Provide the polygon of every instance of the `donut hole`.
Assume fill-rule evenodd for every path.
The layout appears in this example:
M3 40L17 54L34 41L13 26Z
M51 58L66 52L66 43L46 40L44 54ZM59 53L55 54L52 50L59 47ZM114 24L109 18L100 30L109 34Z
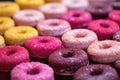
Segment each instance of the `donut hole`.
M96 6L95 9L103 9L103 7L101 6Z
M101 69L93 69L95 70L91 71L90 75L95 76L101 75L103 72L103 70Z
M109 26L109 25L105 23L101 23L100 26L106 28L110 27Z
M9 56L16 53L16 50L10 50L7 52L7 56Z
M53 26L58 26L60 24L58 23L51 23L48 25Z
M82 35L76 34L75 37L78 38L82 38L86 36L84 35L80 34Z
M45 39L38 41L41 43L48 43L49 41Z
M40 73L39 69L38 68L34 68L29 70L28 69L27 74L32 75L36 75Z
M78 13L76 13L72 15L74 16L72 17L78 17L82 16Z
M64 59L65 58L73 57L74 56L73 52L69 52L65 54L63 54Z
M18 33L25 34L26 32L26 30L20 30L22 31L18 31Z
M111 45L103 45L103 46L99 48L103 49L106 49L111 48Z
M30 17L34 15L32 14L28 14L30 13L26 14L25 16Z
M79 0L74 0L71 2L75 3L79 3Z

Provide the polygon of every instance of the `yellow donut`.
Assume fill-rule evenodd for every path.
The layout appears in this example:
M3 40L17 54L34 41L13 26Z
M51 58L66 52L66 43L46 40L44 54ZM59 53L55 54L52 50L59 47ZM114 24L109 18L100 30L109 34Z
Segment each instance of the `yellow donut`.
M42 5L44 4L44 0L15 0L16 2L20 7L20 8L25 9L36 9Z
M47 2L45 3L54 2L61 2L61 0L44 0Z
M15 24L13 20L11 18L7 17L0 17L0 33L1 35L4 34L4 33L8 28L16 26L15 25Z
M34 28L30 26L17 26L15 27L9 28L9 29L5 31L4 37L6 42L6 44L11 45L23 45L25 41L31 38L38 36L38 31Z
M19 7L16 3L12 2L0 2L0 16L4 16L11 17L19 10Z
M5 41L3 37L3 36L0 35L0 48L5 46Z

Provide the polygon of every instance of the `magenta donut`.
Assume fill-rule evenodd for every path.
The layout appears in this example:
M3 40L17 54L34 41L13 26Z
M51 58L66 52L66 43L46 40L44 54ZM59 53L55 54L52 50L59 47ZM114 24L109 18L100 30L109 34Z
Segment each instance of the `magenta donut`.
M120 26L120 10L114 10L110 12L109 15L109 19L114 21L118 23Z
M60 18L61 14L65 13L66 11L67 13L67 7L59 3L48 3L44 5L39 8L40 11L44 14L47 19L50 18Z
M88 65L89 62L87 53L83 50L79 49L69 48L64 48L62 49L54 52L49 56L48 61L49 65L53 68L56 74L61 75L67 76L68 75L72 75L81 67Z
M31 56L39 58L47 58L52 52L61 48L62 42L58 39L54 37L46 36L42 36L38 37L32 38L28 40L25 42L25 46L28 50L29 51Z
M88 23L92 20L92 17L90 13L85 11L75 10L71 10L73 11L69 11L63 14L62 13L61 19L63 19L67 21L71 24L71 26L73 29L78 28L83 28L87 27Z
M23 62L28 62L29 60L29 54L27 50L23 47L19 46L5 46L7 47L0 48L0 71L10 71L14 68L13 67Z
M45 64L38 62L29 62L25 63L22 63L14 67L12 71L11 72L11 80L54 80L54 73L52 69L52 68Z
M70 30L71 30L70 24L66 21L61 19L49 19L42 21L38 23L37 28L40 34L40 35L49 36L55 36L60 37L61 36L66 32Z
M13 17L15 21L16 25L23 25L21 26L26 25L29 26L27 25L32 26L36 26L38 22L44 20L44 16L40 11L34 10L20 10L22 11L17 11L19 12L15 13Z
M89 46L87 52L88 50L88 54L91 61L98 63L111 63L117 60L118 59L120 59L120 43L116 41L110 40L106 40L102 41L99 41L95 42Z
M119 25L113 21L109 20L99 19L100 20L95 20L90 22L88 25L88 29L94 31L97 35L99 40L112 39L113 34L117 33L116 32L120 30Z
M62 38L63 44L65 47L74 48L87 49L90 44L96 41L97 41L97 35L92 31L85 29L75 29L70 31L69 31L64 34L63 34Z

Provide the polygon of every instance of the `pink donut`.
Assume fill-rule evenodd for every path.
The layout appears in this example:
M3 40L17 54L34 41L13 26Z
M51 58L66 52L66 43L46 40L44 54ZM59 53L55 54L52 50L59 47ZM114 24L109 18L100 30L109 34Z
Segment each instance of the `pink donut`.
M31 56L39 58L48 58L49 55L56 50L60 49L62 44L62 42L58 39L54 37L46 36L40 36L42 37L37 37L30 39L25 42L25 46L29 51Z
M119 25L113 21L109 20L99 19L100 20L95 20L90 22L88 25L88 29L94 31L97 35L99 40L111 39L113 35L114 34L118 31L120 30Z
M80 28L85 28L89 25L88 24L92 19L92 17L90 13L86 11L74 10L70 11L69 11L63 14L62 13L61 19L68 21L73 29Z
M70 31L69 31L64 34L63 34L62 38L63 44L65 47L74 48L87 49L90 44L96 41L97 41L97 35L92 31L85 29L75 29Z
M48 19L43 21L42 21L38 23L37 28L41 36L42 35L53 36L57 36L57 37L61 36L66 32L70 30L71 30L70 24L66 21L65 20L57 19Z
M45 64L38 62L28 62L26 63L22 63L14 67L12 71L11 72L11 80L54 80L54 73L52 68Z
M118 59L120 59L120 43L116 41L110 40L105 40L101 41L98 41L94 43L89 46L87 52L88 50L88 53L90 60L94 61L92 62L101 63L110 63L114 62Z
M80 9L84 9L89 6L88 0L62 0L62 3L63 5L64 3L65 7L66 5L69 10Z
M16 25L21 25L24 26L22 25L32 26L36 26L39 21L44 20L44 16L40 11L34 10L20 10L22 11L18 11L15 15L14 13L13 19L14 18Z
M110 12L109 15L109 19L114 21L118 23L120 26L120 10L114 10Z
M67 7L66 7L63 5L59 3L48 3L44 5L39 8L40 11L43 12L46 18L59 18L61 15L62 14L66 12L67 12Z
M7 71L11 71L15 65L16 66L17 64L21 64L20 63L29 61L29 54L27 50L23 47L19 46L5 46L7 47L0 48L0 71L4 71L2 72Z

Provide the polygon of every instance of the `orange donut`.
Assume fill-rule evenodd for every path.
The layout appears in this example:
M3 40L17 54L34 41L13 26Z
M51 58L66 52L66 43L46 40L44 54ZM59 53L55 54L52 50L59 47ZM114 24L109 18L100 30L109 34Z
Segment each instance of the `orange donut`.
M93 62L102 63L111 63L117 60L118 59L120 59L120 42L109 40L105 40L103 41L98 41L92 44L88 47L88 51L87 49L90 58Z

